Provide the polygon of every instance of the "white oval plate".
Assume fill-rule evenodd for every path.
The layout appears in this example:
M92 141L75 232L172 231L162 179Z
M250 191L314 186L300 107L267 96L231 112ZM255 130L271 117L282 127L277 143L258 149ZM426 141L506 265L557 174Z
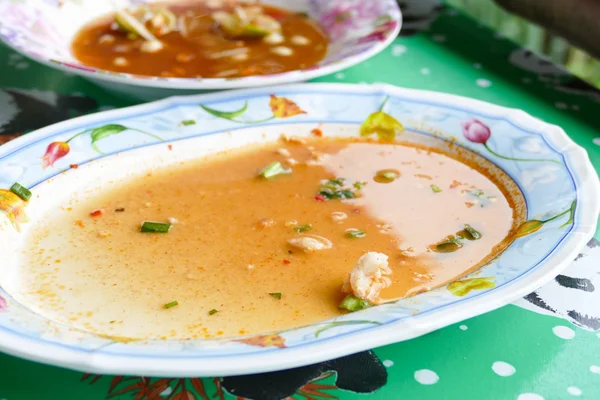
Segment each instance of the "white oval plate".
M254 87L305 81L342 70L372 57L387 47L399 33L402 19L400 10L395 0L265 0L260 2L307 13L321 24L330 37L329 49L325 58L314 67L272 75L237 78L172 78L144 76L112 72L83 65L73 58L70 49L72 38L82 25L119 7L125 7L140 3L152 3L158 0L18 0L20 1L0 1L0 40L25 56L51 67L83 76L108 89L143 98L157 98L165 93L178 94L188 94L192 91Z
M584 150L573 143L560 128L547 124L522 112L451 95L378 85L312 84L238 91L199 96L179 97L65 121L29 134L0 147L0 188L7 189L16 181L32 189L33 197L26 210L32 222L11 224L5 216L0 214L0 253L2 257L0 273L0 350L37 361L98 373L174 376L190 376L246 374L296 367L411 338L494 309L535 290L566 267L595 232L600 205L600 184ZM57 207L73 193L131 173L170 164L220 150L247 144L275 140L283 132L305 136L318 125L327 136L357 136L358 126L388 98L384 111L402 122L407 129L426 136L435 131L484 156L504 170L522 190L527 203L528 234L515 240L499 257L470 276L460 279L461 292L443 287L405 299L301 328L238 340L228 339L121 343L48 321L40 314L17 303L11 295L24 236L43 214ZM241 110L246 109L226 118L216 116L198 105L221 111ZM195 119L196 125L182 126L181 121ZM52 166L42 169L43 155ZM7 209L8 203L0 201L0 208Z

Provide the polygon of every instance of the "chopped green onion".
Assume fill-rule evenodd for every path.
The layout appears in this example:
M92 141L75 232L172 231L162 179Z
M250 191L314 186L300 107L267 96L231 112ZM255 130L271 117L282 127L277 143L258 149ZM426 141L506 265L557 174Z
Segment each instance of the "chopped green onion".
M171 224L167 223L152 222L148 221L144 221L142 226L141 228L141 232L146 233L168 233L171 227Z
M461 237L462 235L465 239L470 240L477 240L481 238L482 234L478 231L473 228L468 224L464 224L464 231L461 231ZM462 234L467 233L463 236Z
M352 230L354 231L350 231L346 232L346 236L349 238L361 238L366 236L366 234L364 231L360 230Z
M211 309L208 313L209 315L213 315L217 313L219 311L215 309Z
M342 301L339 305L339 309L344 309L352 312L361 310L369 307L372 305L368 301L358 298L352 295L347 295Z
M364 188L365 187L365 183L357 181L353 185L356 189L360 190Z
M194 120L183 120L181 123L181 125L185 126L194 125L196 124L196 121Z
M259 171L259 176L261 176L267 179L282 174L289 174L293 171L290 169L285 169L280 162L273 162L266 167Z
M113 211L118 212L124 212L125 210L125 208L117 208Z
M477 197L480 197L484 195L484 192L482 190L478 189L472 189L474 190L470 190L469 193L470 194Z
M29 201L30 197L31 198L32 194L29 190L18 183L14 183L10 189L10 191L17 195L18 196L25 201Z
M306 232L310 230L312 230L312 226L309 224L302 224L304 225L300 225L293 228L297 233L301 233Z
M282 296L282 294L277 292L278 293L269 293L269 295L278 300L281 300Z
M431 187L431 188L434 193L438 193L442 192L442 189L438 186L434 184L433 184L429 186Z
M441 253L450 253L458 250L463 247L463 245L459 237L450 236L444 240L430 247L434 251Z
M174 307L178 305L178 301L174 301L170 302L164 305L164 308L167 309Z

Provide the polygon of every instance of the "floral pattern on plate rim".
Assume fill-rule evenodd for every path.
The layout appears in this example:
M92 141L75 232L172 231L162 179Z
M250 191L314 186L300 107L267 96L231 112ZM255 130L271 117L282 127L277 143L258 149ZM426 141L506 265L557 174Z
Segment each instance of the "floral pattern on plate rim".
M516 144L524 138L541 141L541 155L560 155L542 134L525 129L505 116L443 102L431 101L384 86L377 89L357 86L349 93L336 85L305 85L291 88L270 89L206 96L195 101L194 97L156 102L149 112L124 112L128 117L111 118L103 123L82 123L71 129L47 134L42 138L22 139L20 143L29 142L5 154L0 151L0 167L16 158L29 167L28 154L36 154L36 165L26 169L21 181L32 187L65 170L64 166L42 169L40 159L51 143L64 143L77 136L78 158L70 161L80 164L122 151L163 141L167 143L204 134L212 134L250 124L261 126L287 124L277 119L290 118L290 122L317 126L322 123L351 123L359 127L366 124L368 133L391 132L401 128L427 135L443 131L461 145L475 151L472 145L490 141L502 156L490 151L489 158L506 171L519 183L519 173L552 161L520 150ZM577 203L577 179L563 163L556 173L553 182L542 184L524 193L528 202L528 219L522 226L522 232L514 243L497 259L476 272L445 287L414 297L309 326L269 335L261 335L235 340L212 340L212 345L183 341L178 348L180 353L198 354L198 349L210 349L209 354L219 356L221 347L226 349L223 354L243 354L235 344L281 351L310 343L374 329L381 325L435 311L443 306L476 298L482 293L492 292L533 270L548 254L529 254L523 250L529 236L535 236L552 252L573 230L581 225ZM99 338L79 331L78 349L112 346L114 354L145 354L148 343L141 344L130 352L132 343L124 344L109 338ZM548 192L558 180L573 183L551 204L541 203L535 192ZM107 137L127 132L128 128L137 135L126 143L111 141ZM194 114L195 121L205 122L179 128L182 114ZM106 155L94 148L93 131L98 132L99 141L106 139ZM479 125L477 133L464 128L465 122L476 117ZM541 229L546 225L568 215L568 220L548 229ZM54 328L60 331L60 337L73 335L67 328ZM490 132L499 130L504 133L494 138ZM516 268L512 262L517 258L523 261ZM435 120L427 117L430 112L435 112ZM9 310L16 315L17 303ZM0 328L8 322L0 318ZM419 121L410 120L415 115L419 115ZM9 185L0 179L0 185ZM526 262L533 266L523 267ZM86 144L87 133L91 134ZM371 117L379 112L378 118ZM271 112L265 116L265 109Z

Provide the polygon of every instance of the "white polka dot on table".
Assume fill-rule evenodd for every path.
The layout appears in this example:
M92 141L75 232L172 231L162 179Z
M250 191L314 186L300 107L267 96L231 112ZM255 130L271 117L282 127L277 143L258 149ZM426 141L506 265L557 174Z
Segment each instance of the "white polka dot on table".
M568 108L568 105L562 102L556 102L555 105L556 108L561 109L563 110Z
M541 396L535 393L523 393L518 396L517 400L543 400L545 399Z
M166 396L170 396L172 394L173 390L173 388L169 387L167 387L164 391L159 394L159 395L164 397Z
M388 367L392 367L394 364L395 363L391 360L384 360L383 363L384 366L390 368Z
M27 62L20 62L15 65L15 68L20 69L25 69L29 67L29 63Z
M593 365L589 367L590 372L597 374L600 374L600 366Z
M562 339L569 340L573 339L575 337L575 333L574 330L566 326L555 326L552 330L554 334L558 337Z
M483 66L479 63L474 63L473 66L475 69L481 69L482 67Z
M596 138L591 141L596 145L600 146L600 138ZM597 333L598 338L600 338L600 332L598 335Z
M497 361L492 364L492 370L498 375L504 377L512 376L516 371L516 369L511 364L501 361Z
M391 49L392 56L399 56L405 53L407 50L406 46L399 44L395 44L397 45L393 45Z
M340 79L340 80L345 78L345 74L341 72L337 73L336 72L335 77L336 79Z
M431 385L437 383L439 379L439 377L434 371L426 369L422 369L422 370L415 371L414 376L415 380L419 383L425 385Z
M427 68L422 68L420 71L420 73L424 75L428 75L430 74L430 70Z
M582 390L576 387L575 387L571 386L573 387L568 387L567 390L568 393L573 396L579 396L582 394Z
M476 84L481 87L484 88L490 87L492 84L492 82L486 79L483 79L481 78L476 80Z
M465 331L468 329L468 326L464 325L460 325L459 328L460 330Z
M600 138L595 138L597 139L593 139L594 144L599 145L600 145ZM595 335L600 339L600 332Z

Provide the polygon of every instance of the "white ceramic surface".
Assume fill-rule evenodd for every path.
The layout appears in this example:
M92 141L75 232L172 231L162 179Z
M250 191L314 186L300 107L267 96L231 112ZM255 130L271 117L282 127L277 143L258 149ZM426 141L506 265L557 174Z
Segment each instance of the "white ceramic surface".
M307 13L321 24L331 39L329 50L324 60L314 67L272 75L237 78L171 78L142 76L105 71L80 64L71 54L70 45L73 36L85 23L119 8L141 3L153 3L157 0L2 0L0 4L0 40L27 57L54 68L86 77L99 85L116 92L144 99L157 99L170 95L236 88L261 87L285 83L300 82L342 70L365 60L383 50L398 34L401 24L401 14L395 0L328 0L261 0L261 2Z
M296 367L411 338L494 309L533 291L555 276L572 261L594 233L600 206L600 184L584 150L575 144L559 127L547 124L523 112L451 95L378 85L307 84L175 98L69 120L26 135L0 147L0 188L6 189L16 181L32 189L34 197L25 210L32 221L20 223L21 233L0 213L0 350L14 355L89 372L133 375L188 376L245 374ZM469 289L458 295L446 286L412 297L301 328L234 340L229 339L137 342L123 343L54 323L20 304L11 296L18 274L21 248L28 231L44 215L76 191L100 186L107 181L226 148L277 139L282 132L305 136L318 125L327 136L355 136L361 123L385 102L384 112L401 121L408 130L427 136L435 135L477 152L503 169L519 185L527 203L527 220L530 228L495 260L469 276L460 278L460 284ZM223 112L241 111L218 116L199 105ZM181 121L195 119L196 125L182 126ZM43 155L52 166L41 168Z

